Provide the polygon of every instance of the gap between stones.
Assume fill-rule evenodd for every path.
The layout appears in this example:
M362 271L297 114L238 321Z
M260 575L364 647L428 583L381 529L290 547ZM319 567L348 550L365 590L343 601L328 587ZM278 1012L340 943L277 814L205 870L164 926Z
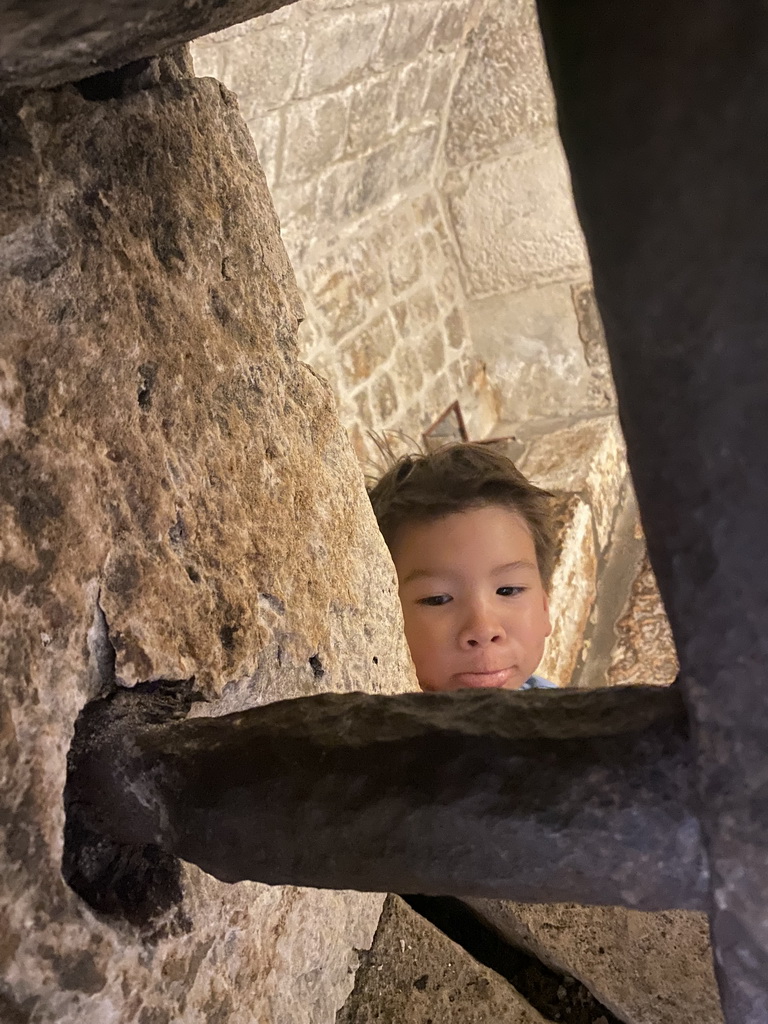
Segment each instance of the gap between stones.
M401 896L407 904L476 960L505 979L545 1018L565 1024L626 1024L598 1001L585 985L572 976L552 969L530 953L509 944L496 931L484 924L461 900L451 897L436 897L410 894Z

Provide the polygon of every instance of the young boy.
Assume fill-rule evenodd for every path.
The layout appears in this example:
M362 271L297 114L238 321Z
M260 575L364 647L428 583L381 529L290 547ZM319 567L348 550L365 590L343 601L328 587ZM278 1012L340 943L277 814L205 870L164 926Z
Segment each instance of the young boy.
M427 691L449 691L467 687L529 688L555 685L534 675L551 628L547 593L552 573L554 554L549 494L529 483L509 459L485 444L466 443L447 445L428 455L405 456L392 466L369 493L380 528L395 563L407 638L421 688Z

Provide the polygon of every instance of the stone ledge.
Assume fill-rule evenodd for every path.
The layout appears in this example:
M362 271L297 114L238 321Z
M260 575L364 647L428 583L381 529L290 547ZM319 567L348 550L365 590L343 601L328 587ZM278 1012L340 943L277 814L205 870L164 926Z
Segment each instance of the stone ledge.
M538 670L539 674L562 686L569 685L581 651L585 629L594 604L596 593L597 562L595 550L593 518L589 505L576 495L564 495L559 497L556 508L557 541L558 553L551 586L550 611L554 631L547 642L544 658Z
M568 972L584 983L603 1004L628 1024L722 1024L723 1019L714 978L706 917L702 914L679 911L648 913L613 907L588 907L569 904L532 905L498 901L470 900L469 904L483 920L514 945L524 949L555 969Z
M602 416L579 421L531 440L526 451L519 461L519 468L532 482L549 490L571 492L581 495L593 510L599 551L604 552L608 544L621 493L627 474L627 468L624 444L617 419L612 416Z
M428 1021L453 1021L471 1024L545 1024L544 1019L507 981L477 962L463 949L414 911L398 896L388 896L371 950L358 970L354 990L336 1017L336 1024L374 1024L379 1021L395 1024L424 1024Z

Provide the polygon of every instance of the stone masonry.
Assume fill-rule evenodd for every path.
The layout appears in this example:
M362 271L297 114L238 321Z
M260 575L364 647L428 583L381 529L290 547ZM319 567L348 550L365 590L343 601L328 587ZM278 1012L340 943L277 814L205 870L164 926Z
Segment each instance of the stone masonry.
M400 431L415 440L458 397L472 437L486 436L498 419L512 424L609 406L613 401L600 342L593 344L588 263L570 196L570 184L555 128L553 106L532 0L429 0L351 4L344 0L300 0L288 8L197 41L192 48L198 74L220 78L237 94L271 189L308 314L301 331L302 356L331 382L342 418L364 462L375 452L366 431Z

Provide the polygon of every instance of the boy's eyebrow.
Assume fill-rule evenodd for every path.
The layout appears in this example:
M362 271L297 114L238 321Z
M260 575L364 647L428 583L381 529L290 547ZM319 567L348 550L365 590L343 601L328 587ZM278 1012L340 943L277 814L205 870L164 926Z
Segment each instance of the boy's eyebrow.
M518 560L502 565L492 571L495 573L500 573L522 568L535 569L538 567L534 563L528 560Z
M405 577L401 585L407 584L415 580L425 578L447 577L454 574L449 570L439 569L415 569ZM535 570L537 567L534 563L528 560L517 560L497 567L493 570L493 574L498 574L523 568Z

